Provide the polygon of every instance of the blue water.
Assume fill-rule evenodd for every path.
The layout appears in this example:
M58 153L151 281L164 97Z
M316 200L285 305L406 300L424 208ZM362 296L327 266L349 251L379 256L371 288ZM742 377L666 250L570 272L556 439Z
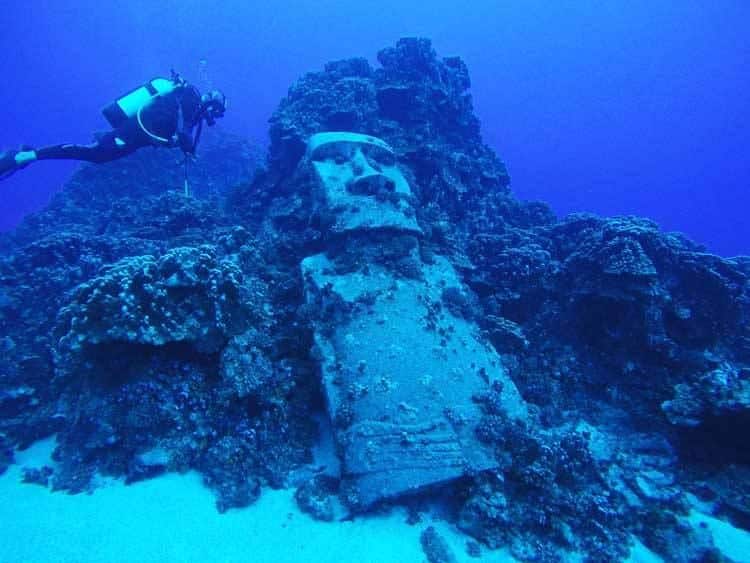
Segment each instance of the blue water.
M111 100L150 77L176 69L195 82L203 59L213 85L224 89L232 101L223 128L265 142L268 117L291 83L306 71L319 69L329 60L360 55L374 60L375 52L405 35L430 36L439 55L461 55L471 70L476 111L482 121L484 138L508 164L514 192L521 198L547 200L558 214L584 210L605 214L637 214L653 218L667 230L680 230L724 256L750 252L750 224L745 219L749 202L750 166L747 92L750 55L750 2L726 0L719 3L648 1L609 4L580 0L562 3L493 1L408 3L388 0L349 2L326 0L288 2L211 3L194 0L112 3L86 1L52 3L32 0L13 10L1 10L0 61L1 147L89 141L93 131L107 128L99 110ZM76 167L73 163L47 162L33 166L2 184L1 229L11 229L24 214L42 207Z

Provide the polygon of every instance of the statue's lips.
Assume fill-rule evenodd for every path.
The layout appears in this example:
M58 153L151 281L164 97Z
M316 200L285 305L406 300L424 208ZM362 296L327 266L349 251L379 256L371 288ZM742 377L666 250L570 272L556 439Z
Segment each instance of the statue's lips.
M386 176L381 174L372 174L360 177L348 183L346 187L348 192L355 195L374 196L383 191L390 192L395 192L395 182Z

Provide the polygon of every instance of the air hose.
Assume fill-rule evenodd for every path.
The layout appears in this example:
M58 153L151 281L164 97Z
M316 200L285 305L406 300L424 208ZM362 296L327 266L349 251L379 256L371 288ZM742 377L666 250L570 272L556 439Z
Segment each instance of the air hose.
M137 115L137 121L139 126L143 132L153 139L161 143L170 144L170 140L167 139L154 134L145 127L142 121L141 114L143 107L141 107L137 112L136 117Z

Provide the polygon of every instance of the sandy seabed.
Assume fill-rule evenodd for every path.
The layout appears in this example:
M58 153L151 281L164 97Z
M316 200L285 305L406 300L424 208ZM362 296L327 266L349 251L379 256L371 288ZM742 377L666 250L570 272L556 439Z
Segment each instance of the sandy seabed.
M350 521L330 523L316 521L298 510L291 490L264 490L259 500L250 507L221 514L216 511L213 494L203 486L198 473L172 474L126 486L119 480L107 481L92 494L70 495L21 482L21 467L47 465L55 441L51 439L36 444L27 450L16 453L16 461L0 479L0 561L5 562L220 562L252 561L256 563L317 562L396 563L421 562L425 560L418 536L429 525L434 525L452 547L460 561L478 561L466 555L465 538L444 521L425 521L415 526L406 525L406 512L395 508L389 514L364 517ZM482 561L513 561L506 553L484 551Z
M383 515L374 515L343 522L328 523L316 521L298 510L291 490L264 490L258 502L247 508L220 514L215 510L213 494L202 484L198 473L172 474L126 486L119 480L106 481L94 494L71 495L21 483L21 468L49 464L55 439L47 439L16 455L16 461L0 479L0 562L140 562L229 562L250 561L257 563L315 562L320 563L421 563L427 561L419 542L420 533L430 524L436 528L452 548L459 562L510 562L514 560L504 551L483 550L480 560L466 554L466 537L445 521L427 516L418 526L407 525L405 511L398 507ZM716 544L732 559L750 561L750 535L704 514L694 513L689 519L697 525L702 521L712 530ZM660 560L636 541L629 560L642 563Z

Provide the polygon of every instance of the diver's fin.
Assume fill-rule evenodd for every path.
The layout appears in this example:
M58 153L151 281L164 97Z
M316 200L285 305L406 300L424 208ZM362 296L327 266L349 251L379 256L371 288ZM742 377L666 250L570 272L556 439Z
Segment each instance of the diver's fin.
M34 149L28 145L23 145L20 151L6 151L0 154L0 180L6 179L13 175L15 172L27 166L37 158ZM25 158L23 163L19 163L19 155Z
M6 151L0 154L0 181L8 178L16 172L19 168L15 160L16 151Z

